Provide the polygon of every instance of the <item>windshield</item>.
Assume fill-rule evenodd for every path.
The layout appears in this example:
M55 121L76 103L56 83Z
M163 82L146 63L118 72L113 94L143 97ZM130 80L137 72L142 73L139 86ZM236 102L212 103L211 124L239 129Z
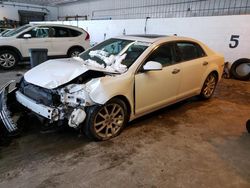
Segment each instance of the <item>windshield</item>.
M101 43L89 50L81 54L80 55L80 59L81 58L89 65L100 68L104 68L108 70L109 71L121 73L126 71L136 60L148 47L150 43L141 42L129 40L119 39L110 39Z
M18 28L14 30L8 32L2 35L2 37L11 37L19 33L20 33L30 27L30 25L25 25L23 26Z
M4 31L0 33L0 37L1 36L5 34L11 30L7 29L5 30Z

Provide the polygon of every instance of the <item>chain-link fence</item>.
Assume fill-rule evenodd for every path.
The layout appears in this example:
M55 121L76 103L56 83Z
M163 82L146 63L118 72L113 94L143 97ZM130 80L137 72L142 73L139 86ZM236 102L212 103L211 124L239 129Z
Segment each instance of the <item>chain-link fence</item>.
M93 10L92 13L92 19L121 19L140 18L144 18L148 17L152 18L181 17L187 17L208 16L231 15L235 15L250 14L250 0L176 0L178 1L170 0L155 0L157 1L143 0L139 3L132 0L128 0L126 5L113 6L114 8L107 9Z

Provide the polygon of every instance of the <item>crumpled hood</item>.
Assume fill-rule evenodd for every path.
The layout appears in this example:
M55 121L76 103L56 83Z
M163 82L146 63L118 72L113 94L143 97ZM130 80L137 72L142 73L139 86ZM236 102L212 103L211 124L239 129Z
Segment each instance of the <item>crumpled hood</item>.
M80 58L70 58L66 59L62 59L50 60L43 63L35 67L24 74L24 77L26 81L32 84L45 88L49 89L53 89L58 87L72 80L81 75L89 70L94 70L104 72L114 73L116 72L107 71L104 67L103 69L89 66L85 65L85 61L78 59Z

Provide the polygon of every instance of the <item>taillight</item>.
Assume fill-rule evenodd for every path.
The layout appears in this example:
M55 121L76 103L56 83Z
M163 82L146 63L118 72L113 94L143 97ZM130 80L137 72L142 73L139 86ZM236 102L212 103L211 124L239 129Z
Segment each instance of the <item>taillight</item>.
M87 37L86 35L85 40L89 40L90 38L90 36L88 32L85 33L87 33Z

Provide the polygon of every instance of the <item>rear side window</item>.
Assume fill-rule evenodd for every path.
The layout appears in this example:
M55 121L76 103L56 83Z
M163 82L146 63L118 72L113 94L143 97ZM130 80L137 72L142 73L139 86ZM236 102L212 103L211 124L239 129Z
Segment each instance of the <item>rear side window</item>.
M71 38L72 37L76 37L81 35L83 33L81 32L76 30L70 29L69 30Z
M189 42L178 42L177 45L177 49L178 47L181 58L183 61L187 61L199 58L206 56L206 55L204 51L198 44Z
M50 31L50 37L62 38L65 37L70 37L70 34L68 28L58 27L52 27Z

